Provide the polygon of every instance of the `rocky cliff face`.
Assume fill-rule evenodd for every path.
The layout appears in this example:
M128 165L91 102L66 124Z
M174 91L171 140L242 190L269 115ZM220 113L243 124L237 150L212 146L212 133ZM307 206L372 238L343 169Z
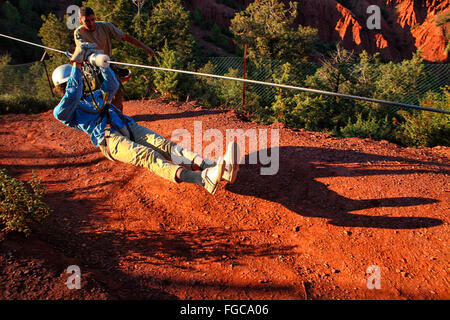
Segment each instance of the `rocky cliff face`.
M444 15L450 13L450 0L347 0L343 1L331 0L296 0L299 4L299 12L296 23L311 26L318 29L320 39L326 42L341 41L345 48L359 52L366 50L371 53L380 52L386 57L397 61L410 58L415 50L420 49L425 60L433 62L449 62L449 58L446 48L450 31L450 22L437 25L436 21ZM222 4L217 4L215 0L192 0L186 1L188 9L192 10L197 7L201 7L205 19L216 20L222 27L228 27L235 11ZM381 29L368 30L367 19L371 16L367 12L367 7L375 4L381 8ZM239 6L245 8L252 0L238 0L234 2Z

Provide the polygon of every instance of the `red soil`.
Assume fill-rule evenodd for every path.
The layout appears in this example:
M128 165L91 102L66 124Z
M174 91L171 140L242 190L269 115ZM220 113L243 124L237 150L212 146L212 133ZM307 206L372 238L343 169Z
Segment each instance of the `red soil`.
M0 235L0 299L399 299L450 299L448 234L450 148L443 147L415 149L358 138L338 139L326 134L291 130L276 125L267 126L239 120L233 112L206 110L189 103L181 105L155 100L125 102L125 113L132 116L141 124L169 138L174 130L184 128L193 133L193 121L202 121L203 129L216 128L223 132L227 129L280 129L280 169L276 176L259 175L261 165L243 164L235 185L222 184L214 197L196 185L177 184L161 179L145 169L106 160L91 144L87 135L64 126L54 119L51 111L36 115L8 115L0 117L0 167L7 168L9 174L22 180L31 179L33 169L47 188L46 200L54 211L37 234L28 239L16 234ZM68 290L66 268L71 264L79 265L82 273L82 290ZM371 265L379 266L381 273L381 289L368 290L366 270ZM245 150L247 164L249 151Z

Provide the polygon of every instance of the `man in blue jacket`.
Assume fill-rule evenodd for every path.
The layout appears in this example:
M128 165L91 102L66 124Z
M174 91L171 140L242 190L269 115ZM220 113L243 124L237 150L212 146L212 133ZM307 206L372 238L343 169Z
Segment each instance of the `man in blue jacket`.
M183 182L192 183L202 186L211 194L215 193L220 181L223 180L234 183L238 169L238 148L235 142L230 143L224 157L220 157L217 163L203 158L198 154L183 148L173 142L138 124L131 118L123 114L114 106L110 102L119 87L119 83L108 62L100 68L104 81L100 89L93 92L89 95L83 95L82 66L87 60L91 50L78 46L72 56L71 65L63 65L55 69L52 76L56 91L63 97L54 110L54 117L66 125L86 133L90 136L91 141L108 159L144 167L163 178L178 183Z

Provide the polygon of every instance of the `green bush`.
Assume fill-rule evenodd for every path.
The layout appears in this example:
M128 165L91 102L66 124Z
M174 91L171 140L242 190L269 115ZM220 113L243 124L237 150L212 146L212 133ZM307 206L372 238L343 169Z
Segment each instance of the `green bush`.
M379 120L375 117L371 116L366 120L363 119L362 114L358 114L356 122L352 123L349 119L349 123L341 129L341 135L345 137L352 137L369 138L375 140L392 140L394 129L389 120L387 116L384 120Z
M202 11L200 7L199 9L198 6L191 14L192 19L195 25L200 25L202 23L203 19Z
M60 100L56 98L52 99L44 99L33 96L21 94L15 95L5 94L0 96L0 114L4 114L13 113L17 114L21 113L30 114L34 114L44 112L54 108Z
M45 189L41 184L41 181L34 176L32 180L28 182L28 187L22 182L14 178L10 177L5 169L0 169L0 224L2 231L7 232L14 231L23 233L28 236L35 228L41 224L43 220L51 214L51 209L42 200Z
M450 146L450 117L444 114L424 111L418 111L410 112L402 111L401 114L405 117L405 122L401 124L399 133L401 141L406 145L415 146L420 146L433 147L439 145ZM420 101L423 106L446 110L450 110L450 86L446 86L443 93L428 92L424 99Z
M181 99L180 81L182 76L180 73L166 71L154 70L154 78L153 82L155 86L158 91L164 98L175 99ZM171 69L182 69L184 60L182 56L176 51L169 49L168 45L166 40L165 45L161 51L157 53L158 57L155 58L159 67Z

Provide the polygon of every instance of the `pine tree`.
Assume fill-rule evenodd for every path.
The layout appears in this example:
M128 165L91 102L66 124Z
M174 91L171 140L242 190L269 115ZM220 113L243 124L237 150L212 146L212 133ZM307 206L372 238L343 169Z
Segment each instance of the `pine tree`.
M87 6L93 9L94 12L97 20L100 21L108 21L112 22L111 19L110 21L113 10L117 1L115 0L86 0L88 1L83 1L83 6Z
M21 19L20 14L16 7L9 2L11 1L6 1L1 7L1 12L3 17L4 17L10 22L15 23L19 23Z
M65 51L73 52L74 48L74 42L71 29L70 31L64 22L59 20L52 12L46 17L42 16L43 23L38 34L41 39L43 44L46 46L60 50ZM53 70L60 65L69 63L69 59L64 55L50 51L46 51L50 58L46 63L46 64L50 77ZM41 65L40 67L41 73L41 79L34 79L35 83L39 85L39 90L38 97L49 97L48 86L48 81ZM39 68L37 65L35 68Z
M162 1L156 5L150 18L147 23L148 37L148 41L157 51L162 49L164 47L166 40L169 47L183 55L186 59L191 58L195 42L193 37L189 28L190 22L190 14L182 5L180 0L165 0L167 1Z
M63 22L58 19L55 14L51 13L47 17L43 16L41 17L44 22L41 27L38 34L41 39L44 45L50 47L60 50L68 50L72 51L74 46L74 42L72 37L72 33ZM61 57L61 53L47 52L51 56L57 56Z
M178 89L180 77L179 73L163 71L154 71L154 84L156 88L161 94L163 97L171 99L175 98L176 99L180 97ZM173 69L177 69L181 68L183 63L180 55L177 51L169 49L168 42L166 41L164 46L160 52L158 52L158 56L156 59L159 67Z
M260 61L263 59L278 59L288 61L292 63L307 61L317 39L317 30L309 27L298 26L296 29L292 27L297 16L297 3L289 2L287 7L279 0L256 0L247 7L244 11L238 12L231 22L230 30L235 36L238 46L243 47L246 43L248 46L248 58L256 62Z

